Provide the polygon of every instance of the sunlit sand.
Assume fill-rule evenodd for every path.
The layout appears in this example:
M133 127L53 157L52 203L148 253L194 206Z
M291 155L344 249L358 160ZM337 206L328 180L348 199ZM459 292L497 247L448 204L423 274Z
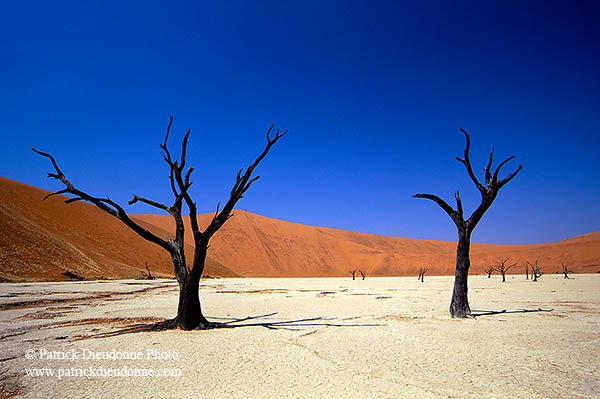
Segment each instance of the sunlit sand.
M177 286L172 280L7 284L0 285L1 303L2 351L5 395L12 392L22 397L177 397L227 398L334 397L339 398L388 397L524 397L598 397L600 393L600 315L600 275L573 275L569 281L558 275L543 275L536 284L520 276L509 276L504 284L499 277L471 276L470 281L470 303L476 319L452 320L447 313L453 278L426 276L423 284L415 278L370 278L353 281L349 278L279 279L229 279L203 280L201 291L202 305L210 320L228 323L235 328L188 332L180 330L129 333L100 338L96 335L115 331L135 323L147 323L176 314ZM136 377L26 376L24 368L78 369L100 368L180 369L181 377ZM140 360L94 359L40 359L40 350L73 353L142 352ZM26 359L26 350L34 349L34 359ZM542 308L543 312L520 312Z

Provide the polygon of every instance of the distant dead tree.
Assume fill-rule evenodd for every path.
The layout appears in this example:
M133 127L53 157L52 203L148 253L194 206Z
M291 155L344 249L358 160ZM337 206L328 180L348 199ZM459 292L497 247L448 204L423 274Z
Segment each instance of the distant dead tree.
M528 280L529 278L529 264L527 261L525 264L526 279Z
M562 272L564 275L564 279L569 279L568 272L569 274L568 266L563 263L562 264Z
M505 275L507 271L516 265L516 262L515 264L507 265L508 259L510 258L506 258L506 259L499 261L495 267L495 270L499 271L501 273L502 277L502 282L505 282Z
M533 262L527 261L527 263L531 269L531 274L532 282L537 282L537 279L543 274L540 270L538 264L538 259Z
M421 280L419 281L424 282L424 277L425 273L430 269L427 267L422 267L420 268L419 269L419 275L418 280Z
M491 278L491 274L495 271L495 267L494 266L490 266L485 270L488 276L488 278Z
M470 136L465 130L461 128L466 138L466 144L464 152L464 158L455 158L465 166L468 175L481 194L481 203L466 221L464 217L462 204L458 190L455 194L457 208L454 209L438 196L430 194L415 194L414 197L428 199L437 203L450 217L457 227L458 233L458 241L454 285L449 311L452 317L464 318L471 316L471 310L468 303L467 286L468 273L470 266L470 241L473 230L494 201L500 189L514 178L522 168L522 165L503 179L498 179L499 172L504 165L515 157L511 156L500 163L492 174L493 148L490 153L488 164L484 169L486 186L482 185L473 172L469 158Z
M153 280L156 278L151 274L150 269L147 262L145 264L146 271L147 269L147 274L146 274L142 271L141 270L142 278L148 280Z
M163 143L159 144L164 161L168 164L170 188L174 196L173 205L169 206L155 201L134 195L129 204L141 202L164 211L173 217L175 224L174 238L161 238L135 222L120 205L108 198L95 197L75 187L65 176L51 155L32 148L34 152L50 159L56 173L48 173L48 177L59 180L66 188L47 195L44 200L54 195L67 194L74 196L64 202L68 204L78 201L87 201L119 220L144 239L157 245L166 250L171 256L175 276L179 285L179 296L177 317L155 325L159 329L175 328L180 325L183 330L217 328L219 323L211 323L204 316L201 310L199 294L199 283L204 269L209 240L224 224L232 215L233 208L259 176L252 177L254 170L265 157L273 145L286 134L287 130L282 133L278 128L274 138L270 136L274 124L267 130L266 137L267 143L264 149L251 165L238 171L228 200L222 209L218 204L215 214L206 228L201 232L198 222L196 204L192 199L188 191L191 185L190 176L194 168L188 168L185 174L187 144L190 130L188 129L183 139L180 159L173 159L167 145L173 117L169 114L169 121ZM193 259L191 269L187 266L184 248L184 224L182 216L182 210L184 203L188 209L194 244Z
M536 266L535 271L536 280L537 282L537 278L541 277L544 274L537 264L537 260L536 262Z
M360 275L361 273L362 279L363 280L365 280L365 276L366 277L364 272L361 270L359 270Z
M357 269L355 269L350 272L352 275L352 280L355 280L355 277Z

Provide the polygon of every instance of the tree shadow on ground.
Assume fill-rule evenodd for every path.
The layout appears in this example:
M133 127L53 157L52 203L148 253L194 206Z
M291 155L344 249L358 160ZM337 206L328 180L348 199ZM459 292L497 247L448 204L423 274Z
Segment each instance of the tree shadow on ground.
M554 309L545 309L539 308L537 309L526 309L512 310L508 310L504 309L500 311L480 310L472 310L471 317L476 318L482 316L486 316L504 314L524 313L539 312L550 312Z
M211 317L211 319L224 320L228 320L221 322L211 322L210 329L222 329L249 327L262 327L273 330L277 330L300 331L309 327L371 327L384 326L384 324L341 324L333 322L338 318L333 318L318 317L279 321L246 322L263 319L279 314L276 312L267 314L242 318L231 318ZM140 323L127 326L126 328L92 335L84 338L103 338L132 333L158 331L163 331L169 329L169 320L153 323Z

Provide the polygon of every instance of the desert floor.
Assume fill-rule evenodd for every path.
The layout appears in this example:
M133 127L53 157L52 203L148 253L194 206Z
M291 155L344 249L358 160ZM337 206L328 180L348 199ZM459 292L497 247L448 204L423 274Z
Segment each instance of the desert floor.
M424 284L411 278L371 278L353 281L349 278L262 279L218 279L202 281L201 294L203 308L210 320L228 322L233 328L189 332L178 330L130 333L101 337L97 336L136 323L147 323L175 315L177 300L177 285L170 280L0 284L0 397L143 398L175 397L222 398L372 398L423 397L600 398L600 275L575 275L568 281L557 275L543 275L537 283L525 280L525 276L509 276L504 284L498 276L470 276L469 297L476 319L454 320L447 315L453 278L426 276ZM156 373L152 376L83 376L116 368L119 373ZM519 312L541 308L552 312ZM484 314L485 312L507 310L502 314Z

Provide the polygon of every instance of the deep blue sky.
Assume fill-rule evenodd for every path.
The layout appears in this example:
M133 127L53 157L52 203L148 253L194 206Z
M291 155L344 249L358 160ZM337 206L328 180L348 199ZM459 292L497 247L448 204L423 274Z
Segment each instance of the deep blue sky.
M272 120L289 131L259 168L260 179L239 203L238 208L287 221L393 236L456 240L456 229L446 214L434 202L410 197L417 192L435 193L452 202L454 190L460 189L466 213L478 205L478 193L455 157L463 154L464 142L459 126L472 133L472 165L480 177L492 145L498 158L516 155L506 172L523 163L524 170L504 188L473 234L474 243L542 243L600 230L600 155L600 12L598 2L499 1L331 2L288 1L166 2L18 1L3 5L1 36L0 175L49 190L59 189L61 185L45 178L49 163L29 150L31 146L53 153L72 182L92 193L125 203L133 193L170 203L167 172L158 150L170 112L175 118L172 148L177 153L183 133L191 127L188 163L195 167L192 193L201 212L213 211L218 201L226 201L236 170L249 164L264 146L264 132ZM133 213L149 213L155 210L138 205L128 208Z

